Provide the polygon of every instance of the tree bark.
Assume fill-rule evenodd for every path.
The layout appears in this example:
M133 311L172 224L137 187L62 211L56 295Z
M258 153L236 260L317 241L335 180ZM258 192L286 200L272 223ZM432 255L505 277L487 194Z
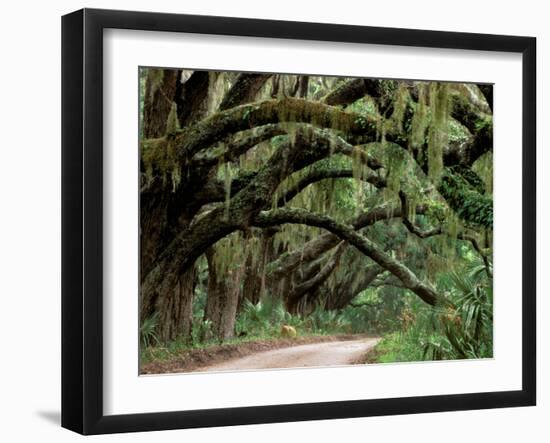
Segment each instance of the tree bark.
M247 257L245 268L245 274L243 284L243 293L240 300L247 300L254 304L259 302L266 290L265 271L266 264L272 259L274 253L273 248L273 240L274 230L268 229L261 233L259 257L254 264L252 258L253 254L251 250Z
M334 168L332 169L315 169L303 177L291 188L287 190L285 194L281 195L277 203L277 207L282 207L311 184L330 178L351 178L355 176L352 168ZM369 183L378 188L386 187L386 180L378 175L373 173L365 177L361 177L361 180Z
M353 281L356 279L356 275L352 275L351 277L346 279L335 287L332 291L326 290L327 296L325 302L325 308L329 310L339 310L344 308L361 292L368 288L378 275L385 271L379 265L371 265L364 270L359 281Z
M368 95L373 98L379 98L384 94L383 81L374 79L354 79L345 83L328 94L323 100L326 103L330 105L348 105Z
M140 282L154 265L159 254L169 242L176 230L189 223L190 219L184 216L189 207L182 198L181 192L174 193L162 192L140 192ZM140 320L143 321L156 312L158 316L156 332L160 340L165 342L181 337L186 341L190 341L192 325L192 307L196 277L195 267L191 266L186 271L172 275L173 285L162 290L155 290L147 297L143 297L143 289L140 284ZM179 80L182 71L172 69L150 69L146 83L144 103L143 135L148 138L157 138L165 135L168 116L173 104L180 98L178 94L181 84ZM153 189L164 189L160 182L156 181L153 185Z
M237 78L235 82L223 99L219 109L222 111L239 105L253 101L255 97L268 79L273 75L270 74L241 73Z
M242 277L244 269L242 267L235 270L230 270L223 275L219 275L216 269L214 261L214 256L215 252L214 248L209 248L206 254L208 263L209 275L207 301L205 312L205 320L211 321L211 331L216 338L221 341L228 340L234 336L235 324L240 293L240 281Z
M309 82L309 76L305 75L300 75L302 76L298 76L296 83L296 90L294 95L300 98L307 98Z
M378 122L374 118L354 113L347 113L336 107L326 105L322 103L292 98L287 98L279 100L269 100L240 106L216 113L188 128L174 138L173 143L177 148L176 156L182 163L189 160L200 151L206 150L216 143L221 141L226 137L237 132L264 125L285 122L307 123L322 128L328 128L343 131L351 135L360 135L374 141L378 134Z
M297 307L303 297L308 293L312 293L328 279L333 271L338 266L341 255L345 248L345 243L342 242L340 246L334 252L325 265L313 277L300 282L298 285L294 286L290 292L286 297L286 302L287 310L292 313L296 313Z
M184 341L189 342L191 338L192 322L192 313L193 299L196 280L196 275L195 268L193 267L178 278L173 291L159 295L156 300L155 306L155 310L158 314L157 335L162 342L172 341L181 337Z
M177 107L177 112L179 124L182 128L194 123L206 116L208 110L206 105L210 83L209 71L194 71L188 79L183 83L179 79L175 93L175 100Z
M171 106L174 101L179 71L174 69L149 69L148 76L146 82L144 103L143 134L144 138L156 138L164 136L166 132L166 125Z

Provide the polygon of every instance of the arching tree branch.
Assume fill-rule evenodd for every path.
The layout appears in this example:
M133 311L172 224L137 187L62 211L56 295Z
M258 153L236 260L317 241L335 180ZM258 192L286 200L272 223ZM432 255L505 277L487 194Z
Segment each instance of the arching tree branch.
M241 73L237 78L235 82L224 97L219 108L222 111L239 105L253 101L259 91L265 83L273 74Z
M236 161L239 157L258 144L279 135L285 135L287 132L284 127L274 124L261 126L249 131L249 134L238 139L225 144L222 153L213 153L209 151L196 155L191 162L193 167L215 166L221 162L231 162Z
M341 154L354 157L371 169L378 170L383 166L378 160L370 155L367 146L352 146L340 138L334 137L325 130L305 126L298 129L306 136L300 143L314 145L318 143L330 145L333 154ZM353 177L352 170L334 169L325 168L325 169L314 169L301 179L299 184L291 189L283 198L288 201L308 185L326 178ZM203 187L194 195L194 199L204 204L222 201L226 198L226 183L221 180L210 179L204 183ZM246 186L256 175L257 171L244 171L232 179L230 195L234 195ZM386 182L384 178L370 173L364 180L378 187L386 187ZM249 143L247 147L253 147Z
M340 239L337 235L330 233L325 233L313 239L306 243L299 249L282 255L277 259L268 265L269 278L275 279L279 279L292 272L302 263L306 263L315 259L337 245ZM386 205L382 205L361 214L353 220L350 224L355 230L360 230L377 222L383 220L387 220L395 217L398 218L402 216L402 212L400 207L389 207ZM418 205L416 208L416 214L423 214L427 208L423 205Z
M321 103L293 98L287 98L279 100L270 100L238 106L215 114L186 129L178 134L170 141L176 148L176 158L182 161L190 159L198 152L209 148L214 144L221 141L228 135L254 127L285 122L307 123L322 128L327 128L352 134L360 134L374 142L377 135L377 123L374 119L358 114L345 112L338 108Z
M345 279L337 284L333 289L324 291L327 293L326 304L326 309L342 309L349 304L354 306L351 302L358 294L370 287L377 276L386 271L377 264L367 265L361 273L358 279L356 274L350 275Z
M332 135L318 129L314 138L311 131L297 131L295 144L287 143L280 147L264 165L249 183L232 197L227 208L216 208L200 217L173 239L156 260L156 265L144 278L141 286L142 306L149 305L148 300L159 291L166 291L173 286L176 278L190 266L210 246L222 238L237 230L247 228L258 212L270 206L272 196L280 182L293 172L301 169L325 157L333 151Z
M378 98L383 95L384 91L382 80L374 79L354 79L346 82L331 92L323 98L323 102L324 102L330 105L345 105L350 104L368 95L374 98Z
M340 258L346 246L345 242L341 242L324 266L320 269L318 273L308 280L300 282L300 283L292 288L292 290L287 297L287 305L291 312L296 305L305 294L313 290L323 284L329 277L339 263Z
M305 224L326 229L357 248L361 252L400 279L404 286L419 296L422 300L431 305L448 305L449 301L440 295L430 286L419 280L410 269L386 253L371 241L357 232L350 226L344 225L327 216L314 214L302 209L278 209L259 213L253 221L254 226L265 227L280 224L290 223Z
M310 185L319 181L331 178L350 178L355 177L352 168L345 168L331 169L327 168L325 169L315 169L304 176L281 196L276 204L279 207L283 206ZM386 186L386 180L378 175L374 174L370 174L361 179L377 187L381 188Z
M403 191L399 191L399 196L401 203L401 215L403 223L409 231L417 236L422 239L437 235L441 235L442 231L441 227L437 227L427 230L422 230L412 222L409 218L410 209L406 195Z

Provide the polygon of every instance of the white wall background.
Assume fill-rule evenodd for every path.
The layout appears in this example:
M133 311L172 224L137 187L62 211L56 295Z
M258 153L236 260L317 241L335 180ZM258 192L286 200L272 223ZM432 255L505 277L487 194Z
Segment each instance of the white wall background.
M125 0L73 2L57 0L49 2L12 2L3 4L1 33L0 104L0 295L1 299L0 324L0 438L6 442L39 441L71 442L85 438L59 428L60 397L60 15L82 7L112 8L309 21L536 36L538 40L538 69L539 227L550 221L550 199L540 197L550 195L549 181L542 178L542 170L550 168L548 156L542 156L544 122L550 120L550 94L541 81L550 71L550 36L544 2L529 0L497 3L463 0L446 3L428 0L380 2L344 0L326 2L211 0L184 2ZM550 264L550 236L539 228L539 364L538 407L327 421L149 433L94 437L94 441L177 441L272 442L366 440L441 442L487 441L510 442L546 442L550 436L550 385L547 376L550 370L549 352L550 328L543 315L550 305L544 296L550 288L547 268Z

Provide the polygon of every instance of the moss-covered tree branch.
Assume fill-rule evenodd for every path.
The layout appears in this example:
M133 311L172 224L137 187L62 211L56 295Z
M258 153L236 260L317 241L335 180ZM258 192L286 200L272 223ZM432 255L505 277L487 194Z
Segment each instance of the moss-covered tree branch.
M325 168L323 169L315 169L309 172L300 179L291 187L278 199L277 206L279 207L283 206L289 202L307 187L312 184L326 179L343 178L354 178L354 172L352 168ZM360 179L376 187L381 188L386 187L386 179L376 174L372 173L365 176Z
M224 97L219 108L222 111L248 102L253 101L259 91L265 83L272 75L271 74L240 73L235 82Z
M351 226L342 224L327 216L314 214L306 210L294 208L286 208L262 212L256 216L252 223L256 226L263 227L288 223L308 225L326 229L341 239L348 242L379 265L393 274L402 282L405 287L413 292L429 305L449 305L449 301L438 293L434 288L418 279L410 269L389 255L373 242L359 233Z
M337 235L330 233L325 233L313 239L306 243L300 248L282 255L268 265L268 270L269 278L276 280L281 278L293 272L302 263L306 263L316 259L326 252L335 247L341 240ZM355 230L360 230L379 221L386 220L393 218L399 218L403 215L400 207L395 207L389 208L385 205L374 208L361 214L349 223ZM416 207L416 214L425 214L426 208L423 204Z

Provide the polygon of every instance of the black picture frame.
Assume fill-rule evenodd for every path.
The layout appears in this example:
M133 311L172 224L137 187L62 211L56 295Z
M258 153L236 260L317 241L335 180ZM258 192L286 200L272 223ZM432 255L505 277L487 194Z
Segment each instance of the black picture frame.
M524 406L536 404L536 130L536 38L524 37L369 27L220 17L83 9L64 16L62 20L62 426L83 434L95 434L342 418ZM522 167L523 222L522 319L522 390L510 391L313 403L117 415L104 415L103 410L102 268L103 264L103 152L102 147L103 121L103 30L107 28L294 39L432 48L446 48L517 53L522 55L523 74Z

